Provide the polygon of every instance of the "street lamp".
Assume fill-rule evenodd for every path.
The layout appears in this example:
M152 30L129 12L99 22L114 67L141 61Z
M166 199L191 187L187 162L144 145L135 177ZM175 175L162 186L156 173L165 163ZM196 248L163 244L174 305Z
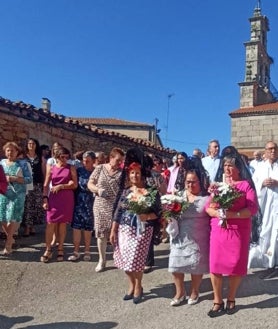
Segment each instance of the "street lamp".
M170 94L168 94L167 111L166 126L166 131L165 144L167 147L168 141L168 133L169 117L170 103L170 99L176 94L172 93Z

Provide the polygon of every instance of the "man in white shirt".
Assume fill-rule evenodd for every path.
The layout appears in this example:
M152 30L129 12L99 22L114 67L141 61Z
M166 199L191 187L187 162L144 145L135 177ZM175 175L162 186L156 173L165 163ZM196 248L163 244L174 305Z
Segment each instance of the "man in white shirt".
M262 156L260 151L254 151L253 155L254 157L254 159L250 161L250 162L249 166L253 169L253 173L262 162Z
M214 139L209 142L208 149L208 154L206 157L202 158L202 164L209 174L210 183L211 182L213 182L215 178L220 162L220 155L219 157L220 149L220 145L218 140Z
M267 273L270 278L275 271L275 267L278 266L278 148L276 143L270 141L266 143L265 150L266 160L261 163L255 171L252 177L255 185L261 211L263 216L259 242L258 246L251 248L249 258L249 267L263 267L271 270Z

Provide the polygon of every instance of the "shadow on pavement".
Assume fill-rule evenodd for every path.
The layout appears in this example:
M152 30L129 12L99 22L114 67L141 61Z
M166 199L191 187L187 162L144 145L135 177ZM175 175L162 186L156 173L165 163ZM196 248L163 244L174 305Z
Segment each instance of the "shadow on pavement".
M1 329L9 329L13 327L14 325L20 323L24 323L33 320L33 317L29 316L10 317L5 316L0 314L0 323Z
M19 328L21 329L110 329L115 327L119 324L115 322L99 322L95 323L81 322L61 322L57 323L50 323L46 324L32 325L24 327Z
M23 327L19 327L19 329L109 329L114 328L119 324L115 322L111 322L107 321L108 322L87 323L89 322L59 322L44 324L28 325ZM14 325L23 323L34 320L34 318L30 316L8 317L0 314L0 323L1 329L11 329Z

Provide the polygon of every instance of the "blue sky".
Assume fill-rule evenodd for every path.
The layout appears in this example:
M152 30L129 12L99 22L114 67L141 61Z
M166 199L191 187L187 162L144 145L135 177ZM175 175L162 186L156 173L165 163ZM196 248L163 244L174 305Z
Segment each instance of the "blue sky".
M205 152L208 140L218 138L222 147L230 144L231 132L229 112L239 108L239 88L238 83L244 80L245 49L243 43L250 40L250 27L248 18L252 16L258 1L254 0L212 1L176 0L11 0L0 2L1 18L0 25L1 63L0 96L13 100L19 100L40 107L42 97L48 97L52 103L52 111L66 116L115 118L152 124L158 119L158 128L161 129L160 136L165 146L191 154L194 147L199 147ZM261 0L262 13L270 19L270 31L268 35L268 52L274 59L274 64L271 69L271 80L278 90L278 67L275 61L278 57L277 37L278 33L278 0ZM168 113L168 95L173 93L170 100Z

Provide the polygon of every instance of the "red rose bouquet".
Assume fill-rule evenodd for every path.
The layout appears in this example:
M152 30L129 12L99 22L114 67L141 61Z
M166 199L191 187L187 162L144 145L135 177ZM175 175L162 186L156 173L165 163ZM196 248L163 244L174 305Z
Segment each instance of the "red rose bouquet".
M174 218L177 219L180 217L181 213L185 211L189 206L189 203L185 201L183 197L178 195L172 194L168 194L161 196L162 213L162 217L170 221Z

